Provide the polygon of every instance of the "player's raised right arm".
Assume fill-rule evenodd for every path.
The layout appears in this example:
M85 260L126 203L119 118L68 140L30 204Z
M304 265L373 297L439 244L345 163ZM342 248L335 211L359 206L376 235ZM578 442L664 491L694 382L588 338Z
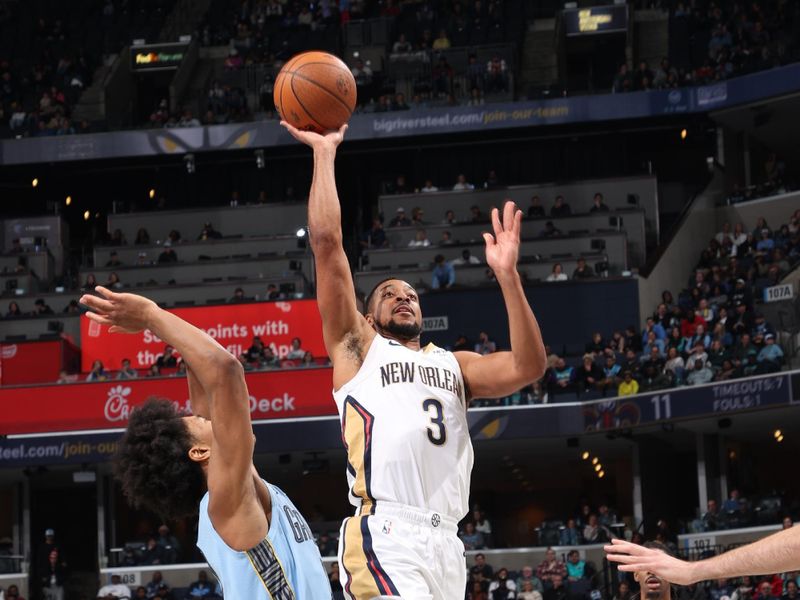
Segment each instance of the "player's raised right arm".
M323 334L327 351L334 360L349 336L366 336L372 331L357 308L354 285L348 261L344 250L341 223L341 210L335 180L334 164L337 148L344 136L347 126L323 135L299 130L282 121L283 126L297 139L311 147L314 155L314 168L308 208L308 222L310 243L315 258L317 299L323 323Z

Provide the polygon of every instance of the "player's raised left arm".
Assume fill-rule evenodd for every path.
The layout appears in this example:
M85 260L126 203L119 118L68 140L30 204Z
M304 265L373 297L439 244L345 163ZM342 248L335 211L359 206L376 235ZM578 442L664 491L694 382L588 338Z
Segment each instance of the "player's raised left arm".
M508 313L511 351L499 352L483 356L472 352L455 352L471 397L500 397L508 395L541 378L546 368L546 355L539 325L525 296L517 266L519 250L522 213L513 202L507 201L503 209L502 222L498 208L492 211L493 234L485 233L487 263L493 270L502 292Z

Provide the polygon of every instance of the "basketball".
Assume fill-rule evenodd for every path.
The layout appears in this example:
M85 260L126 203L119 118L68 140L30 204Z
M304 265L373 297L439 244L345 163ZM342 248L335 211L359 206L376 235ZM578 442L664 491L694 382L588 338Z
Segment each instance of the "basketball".
M348 121L356 105L356 83L351 71L341 59L329 53L318 51L310 51L293 56L283 67L276 78L273 94L275 105L282 119L299 129L320 133L338 129Z

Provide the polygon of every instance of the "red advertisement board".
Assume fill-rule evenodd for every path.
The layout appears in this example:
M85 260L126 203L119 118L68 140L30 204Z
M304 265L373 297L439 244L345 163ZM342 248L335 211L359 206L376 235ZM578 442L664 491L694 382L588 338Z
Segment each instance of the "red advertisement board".
M0 381L4 385L10 385L55 382L59 376L59 372L62 368L63 355L62 340L57 340L24 342L0 345L0 359L2 366L2 374Z
M272 345L277 355L282 358L288 353L293 337L301 338L303 349L311 352L316 357L323 357L327 355L323 344L321 320L315 300L297 300L293 301L237 304L171 309L173 313L207 332L236 356L249 348L254 336L259 336L265 344ZM149 368L163 351L165 343L149 331L134 335L109 334L107 327L93 322L84 316L81 320L82 371L89 372L94 360L101 360L106 369L119 370L122 359L129 358L134 368Z
M171 400L181 409L191 410L186 379L182 377L167 377L30 387L0 388L0 435L124 428L132 410L149 398L154 396ZM246 377L250 396L251 418L255 420L332 415L337 412L332 396L332 368L310 368L248 373Z

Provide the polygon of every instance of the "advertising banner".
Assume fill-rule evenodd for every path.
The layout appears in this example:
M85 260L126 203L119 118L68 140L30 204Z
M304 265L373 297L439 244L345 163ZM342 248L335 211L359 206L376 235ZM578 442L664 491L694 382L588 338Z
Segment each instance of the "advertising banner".
M170 399L179 409L191 410L186 379L182 377L165 377L32 387L0 388L0 435L109 429L126 427L130 412L151 397ZM307 368L247 373L251 418L255 420L332 415L337 413L331 395L332 377L330 368Z
M170 309L176 315L205 331L233 354L237 356L249 348L255 335L260 337L264 344L271 346L278 357L283 358L288 354L293 338L300 337L302 348L317 357L327 356L322 339L322 325L315 300L299 300L288 302L280 302L237 304ZM94 361L101 360L106 369L119 370L122 360L128 358L135 369L147 369L163 352L165 343L148 330L135 335L109 334L108 328L81 317L82 371L89 372Z
M48 382L54 382L58 379L62 364L62 340L57 340L47 341L23 342L0 345L0 363L2 367L0 378L1 385L15 385Z

